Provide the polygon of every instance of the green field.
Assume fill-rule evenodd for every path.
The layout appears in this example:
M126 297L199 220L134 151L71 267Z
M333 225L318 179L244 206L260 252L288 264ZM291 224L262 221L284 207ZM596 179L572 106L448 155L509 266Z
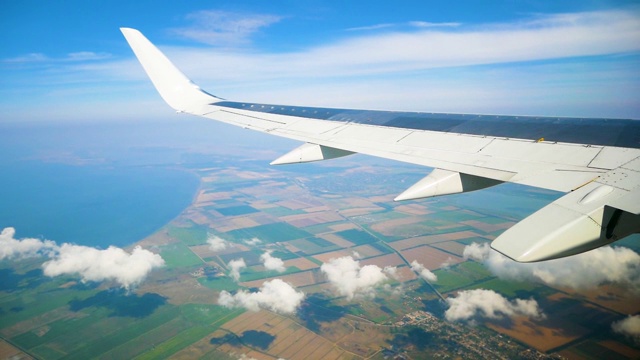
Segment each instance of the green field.
M300 272L300 269L294 266L285 268L287 269L284 272L280 273L274 270L266 271L253 271L250 269L244 269L241 273L240 281L245 282L277 276L282 276L293 273Z
M226 233L231 236L236 240L239 241L249 240L256 237L265 243L283 242L310 236L310 234L287 223L281 222L271 224L261 225L253 227L234 230Z
M335 234L351 242L356 245L362 245L377 242L378 240L377 238L366 232L359 230L353 229L349 229L351 230L346 230L338 232Z
M434 271L434 273L438 278L437 282L434 285L441 293L445 293L464 288L493 277L481 264L472 261L468 261L452 266L447 269L439 269Z
M202 285L213 290L218 291L227 290L225 291L230 291L238 289L238 284L228 277L221 277L217 278L198 278L198 282Z
M518 297L525 298L530 297L534 292L538 296L544 296L557 291L549 289L549 291L544 291L543 287L534 283L528 282L519 282L502 280L494 277L493 279L487 280L469 287L469 289L476 289L478 288L482 289L493 290L506 296L512 298Z
M191 227L186 227L168 226L168 232L169 236L176 239L189 246L204 244L206 243L208 232L207 227L195 225Z
M216 211L225 216L236 216L249 214L258 212L259 211L250 206L246 205L240 205L236 206L224 207L219 207L215 208Z
M295 210L284 207L278 206L277 206L269 208L263 209L261 211L276 217L280 217L292 215L296 215L306 213L302 210Z
M321 246L311 241L312 238L306 238L304 239L291 240L289 243L299 249L305 249L301 252L306 255L313 255L317 254L337 250L341 248L331 242L331 246Z
M161 255L165 262L166 267L172 269L170 268L190 267L199 265L203 264L203 261L189 249L189 247L182 243L176 243L167 245L161 247Z

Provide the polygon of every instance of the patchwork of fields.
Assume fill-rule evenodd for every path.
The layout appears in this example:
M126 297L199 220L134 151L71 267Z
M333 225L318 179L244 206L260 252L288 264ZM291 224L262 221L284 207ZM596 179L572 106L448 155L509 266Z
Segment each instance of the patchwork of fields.
M519 219L508 215L496 215L481 208L461 207L455 197L394 204L391 198L416 177L416 173L384 174L350 169L331 173L293 174L278 170L254 171L219 167L200 170L201 188L193 203L181 216L139 244L161 255L167 266L153 273L138 289L129 293L106 285L82 284L69 277L44 278L40 269L41 260L33 258L12 263L1 261L0 318L0 355L11 356L21 351L45 359L128 358L151 359L237 358L274 359L335 359L382 358L403 352L410 356L456 353L465 359L479 356L467 347L454 345L459 331L505 337L503 352L514 358L534 348L541 359L551 353L573 358L639 358L640 351L633 342L611 332L610 323L640 311L637 295L613 285L602 287L599 292L580 292L528 282L500 280L481 264L462 257L467 244L489 242ZM456 295L459 290L491 289L509 298L535 298L547 316L540 320L516 317L509 321L479 321L476 328L463 325L429 331L427 327L398 325L407 313L427 311L443 322L444 298ZM320 269L323 263L348 255L365 265L397 268L397 274L377 290L375 296L349 301L337 294ZM229 309L216 304L220 292L259 288L266 280L282 279L307 295L297 314L283 315L264 310L255 313L241 308ZM415 260L437 275L437 282L427 283L410 267ZM266 252L283 261L284 272L266 269L260 257ZM238 283L228 276L230 260L243 259L247 266L240 270ZM516 189L512 195L522 197L522 207L535 211L535 204L527 203L526 189ZM225 240L225 248L214 249L206 242L213 236Z

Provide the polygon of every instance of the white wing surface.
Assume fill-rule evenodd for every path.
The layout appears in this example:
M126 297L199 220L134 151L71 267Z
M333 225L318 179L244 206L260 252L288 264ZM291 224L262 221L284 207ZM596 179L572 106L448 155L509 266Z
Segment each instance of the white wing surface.
M640 230L640 121L620 119L591 119L370 111L246 103L224 100L204 92L179 71L164 55L137 30L122 28L122 32L165 102L178 111L301 141L303 145L275 160L272 164L286 164L330 159L355 153L361 153L436 168L433 172L398 196L395 200L407 200L477 190L504 182L511 182L560 191L568 193L507 230L492 243L494 249L517 261L526 262L540 261L577 254L612 242Z

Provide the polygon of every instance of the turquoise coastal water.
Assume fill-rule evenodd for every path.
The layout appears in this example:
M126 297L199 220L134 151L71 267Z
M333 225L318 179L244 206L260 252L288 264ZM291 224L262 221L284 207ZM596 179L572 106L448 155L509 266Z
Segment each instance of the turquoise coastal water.
M189 146L202 144L202 123L195 127L184 123L167 122L161 123L32 124L0 124L0 228L14 227L18 238L31 237L46 238L60 243L68 242L105 248L110 245L127 246L149 235L177 216L191 203L199 185L199 178L185 166L185 160L195 152Z
M39 237L53 240L59 243L66 242L102 247L110 245L125 246L141 239L155 231L175 217L190 204L199 182L196 176L185 171L167 168L147 167L118 167L80 166L27 162L13 166L11 171L0 176L0 198L3 203L0 207L0 228L11 226L17 229L17 237Z
M243 144L259 143L276 154L290 148L290 143L274 141L270 136L260 135L230 126L195 118L179 117L163 120L142 122L130 121L89 121L85 123L40 123L0 122L0 228L15 227L17 238L38 237L53 240L59 243L68 242L105 248L110 245L127 246L149 235L177 216L191 203L199 185L199 178L189 169L206 168L212 164L238 166L235 155L252 153L242 148Z

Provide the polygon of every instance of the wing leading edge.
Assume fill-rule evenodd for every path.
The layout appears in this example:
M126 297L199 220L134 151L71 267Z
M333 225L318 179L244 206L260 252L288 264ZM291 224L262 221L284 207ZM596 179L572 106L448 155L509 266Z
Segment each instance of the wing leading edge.
M436 168L432 173L400 195L395 200L407 200L476 190L508 181L569 193L506 230L491 244L494 249L517 261L532 262L568 256L593 249L640 231L640 121L619 119L592 119L394 112L303 107L225 101L202 90L184 75L150 42L138 30L122 28L122 32L159 93L170 106L179 111L239 126L301 141L305 144L275 160L274 165L324 160L359 153L387 158Z

